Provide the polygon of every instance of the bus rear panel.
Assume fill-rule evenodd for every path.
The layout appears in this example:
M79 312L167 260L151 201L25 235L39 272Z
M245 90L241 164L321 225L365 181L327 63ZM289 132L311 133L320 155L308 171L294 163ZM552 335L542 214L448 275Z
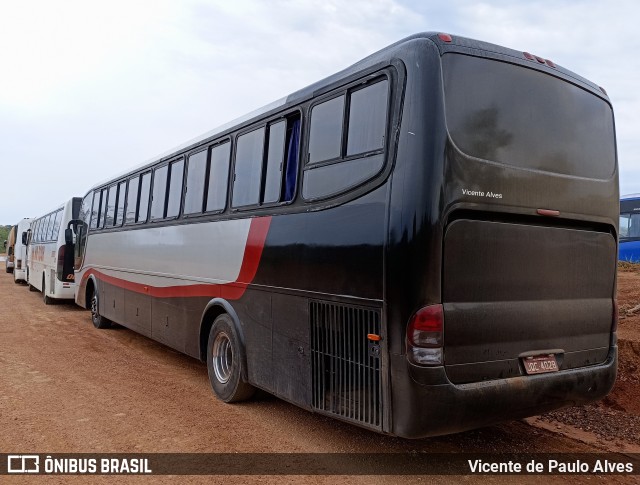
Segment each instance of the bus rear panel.
M598 400L610 391L616 376L615 298L618 188L613 113L604 93L596 87L546 60L471 40L454 38L453 43L436 40L442 76L425 76L429 91L444 92L443 118L431 115L436 130L444 134L428 145L427 156L415 157L413 190L404 192L402 218L391 222L392 234L414 234L414 239L397 248L412 256L397 256L426 276L413 278L418 287L407 290L411 300L400 319L395 337L405 343L405 358L392 357L392 375L405 386L395 387L393 401L394 432L403 436L418 437L458 431L510 418L524 417L560 407ZM441 339L422 348L414 343L415 324L410 324L404 340L399 330L417 311L441 304L441 327L426 320L424 333ZM437 347L442 357L433 362L435 353L428 348ZM413 120L404 118L410 132ZM427 157L441 150L442 156Z

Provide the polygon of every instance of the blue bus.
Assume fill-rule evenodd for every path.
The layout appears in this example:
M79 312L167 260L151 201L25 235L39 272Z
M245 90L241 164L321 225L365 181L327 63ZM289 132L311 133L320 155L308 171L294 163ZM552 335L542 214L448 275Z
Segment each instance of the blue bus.
M619 260L630 262L640 262L640 194L630 194L632 195L623 196L620 201L620 218L619 241Z

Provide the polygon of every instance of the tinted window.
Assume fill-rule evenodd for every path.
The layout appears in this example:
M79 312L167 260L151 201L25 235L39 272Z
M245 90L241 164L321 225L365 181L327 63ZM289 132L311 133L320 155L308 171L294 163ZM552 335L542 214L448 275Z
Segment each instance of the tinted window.
M235 207L258 204L260 195L261 174L265 128L261 128L243 135L238 138L235 164L235 176L232 205Z
M92 199L94 195L90 193L84 197L81 207L79 218L81 220L86 224L89 225L90 221L91 213L91 207Z
M95 191L93 197L92 209L91 216L91 228L97 228L98 226L99 215L100 201L100 191Z
M151 206L151 220L155 220L164 218L164 214L166 195L168 166L164 166L154 170L153 191Z
M35 227L33 235L33 240L37 242L39 241L39 237L41 228L41 221L39 220L37 221L36 222Z
M189 157L188 161L186 187L184 207L184 214L190 214L202 212L204 199L204 193L207 163L207 151L204 150Z
M130 178L128 183L126 205L126 224L132 223L136 221L136 215L138 194L139 182L139 176L135 176L137 177Z
M272 202L277 202L280 197L281 190L283 161L285 149L286 121L281 121L270 126L269 131L269 140L266 169L263 202L267 203Z
M213 147L211 151L211 158L207 196L206 211L217 211L222 210L226 207L227 191L227 187L229 175L230 143L226 143Z
M107 204L107 210L105 222L105 227L110 227L114 225L115 219L114 219L117 200L117 186L113 185L108 189Z
M40 220L37 220L33 226L34 227L32 233L32 240L33 242L37 242L39 239L40 224Z
M105 222L106 218L106 213L107 193L107 189L103 189L101 192L101 196L100 215L99 227L104 227Z
M630 238L640 238L640 213L635 213L633 214L621 214L620 216L619 235L621 239Z
M46 220L46 218L41 218L39 223L37 239L40 242L44 241L43 240L43 235L42 235L44 228Z
M318 167L306 170L304 175L303 186L303 196L307 199L314 199L326 197L337 194L362 183L374 176L381 170L384 162L384 155L380 154L372 156L357 158L351 160Z
M44 222L43 229L41 237L43 241L47 241L49 240L49 236L50 228L52 222L51 217L51 215L49 215L44 218Z
M123 225L124 217L125 194L126 190L126 181L118 183L118 191L117 198L118 196L115 218L114 225L119 226Z
M151 178L151 174L152 173L148 172L142 175L140 189L139 208L136 219L136 222L146 222L148 217L149 201Z
M341 148L343 121L344 102L345 98L344 95L319 104L313 107L311 114L309 148L309 163L312 163L336 158L341 155Z
M604 100L574 85L542 72L502 62L457 54L444 54L443 59L446 104L446 120L451 138L460 150L472 156L516 166L564 174L603 179L610 177L615 167L615 152L612 110Z
M49 236L49 240L57 240L60 228L63 211L62 209L55 213L52 217L53 223L51 226L51 230Z
M384 80L353 92L350 99L347 146L347 156L383 149L386 129L387 111L388 81Z
M183 186L184 160L180 160L176 162L173 162L170 166L170 175L169 192L167 204L167 210L166 217L176 217L179 213Z

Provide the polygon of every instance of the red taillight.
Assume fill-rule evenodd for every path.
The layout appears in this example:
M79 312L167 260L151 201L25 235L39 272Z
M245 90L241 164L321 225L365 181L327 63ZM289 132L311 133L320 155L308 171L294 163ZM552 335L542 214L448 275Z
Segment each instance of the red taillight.
M536 212L537 214L545 216L556 217L560 216L560 212L558 210L546 209L537 209Z
M550 67L555 68L557 67L554 62L550 61L552 60L547 59L546 62L546 64Z
M444 42L450 43L451 41L452 43L452 39L451 35L444 33L439 33L438 36L438 38Z
M444 321L442 305L439 304L423 307L412 316L407 327L407 356L414 363L422 365L442 365L443 361L443 355L442 351L443 343L443 325Z
M63 279L64 268L65 252L65 245L61 245L59 248L57 256L57 273L60 278Z
M529 60L533 60L535 59L533 55L528 52L524 52L523 54L525 58Z

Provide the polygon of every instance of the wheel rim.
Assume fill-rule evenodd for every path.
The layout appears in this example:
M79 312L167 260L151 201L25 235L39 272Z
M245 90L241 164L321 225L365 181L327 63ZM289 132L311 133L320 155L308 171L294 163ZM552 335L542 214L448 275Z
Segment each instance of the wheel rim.
M231 341L226 333L220 332L215 338L212 349L214 371L217 380L224 384L230 379L233 360L233 353Z

